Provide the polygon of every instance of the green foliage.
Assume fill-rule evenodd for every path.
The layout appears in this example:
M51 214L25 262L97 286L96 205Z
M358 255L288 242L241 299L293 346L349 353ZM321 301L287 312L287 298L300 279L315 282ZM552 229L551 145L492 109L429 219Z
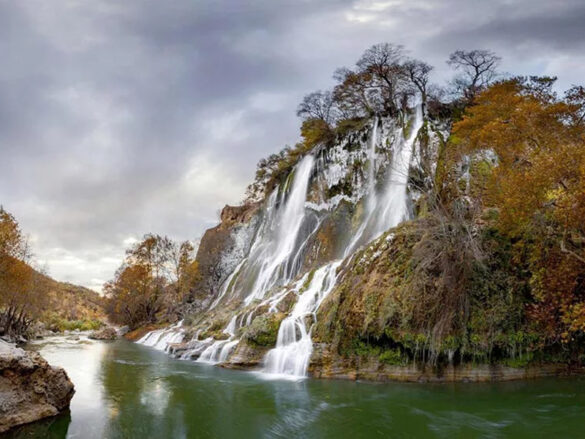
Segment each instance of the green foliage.
M85 319L79 320L70 320L64 319L53 313L54 314L49 315L45 322L47 326L47 328L53 331L59 332L79 330L82 331L93 331L99 329L104 326L103 322L99 320L89 320Z
M389 349L383 351L379 356L379 360L383 363L389 365L393 365L402 366L407 364L407 359L404 357L399 349Z

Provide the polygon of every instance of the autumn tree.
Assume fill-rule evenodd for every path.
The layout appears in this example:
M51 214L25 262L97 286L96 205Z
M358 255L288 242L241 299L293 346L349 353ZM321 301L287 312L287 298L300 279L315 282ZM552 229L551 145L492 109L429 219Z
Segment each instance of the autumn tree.
M25 334L33 322L40 314L43 308L45 296L39 289L39 282L38 275L28 264L31 256L27 240L23 234L18 223L14 217L0 206L0 334L15 337Z
M347 68L340 68L335 71L334 78L338 82L333 91L333 96L341 114L344 119L363 117L377 113L382 109L376 87L373 81L371 73L365 72L357 72Z
M462 50L458 50L450 54L447 64L452 67L460 73L453 81L456 91L464 97L469 102L473 101L474 97L482 90L495 80L497 76L497 69L501 59L494 52L487 50L472 50L468 51Z
M454 125L453 136L460 158L491 150L497 157L497 165L491 170L488 181L480 198L485 207L497 208L499 214L498 225L501 231L529 249L532 275L531 284L535 302L530 311L550 336L568 339L576 332L585 330L585 186L585 130L582 123L583 104L570 93L563 99L558 99L552 89L553 80L549 78L516 78L512 80L498 82L476 96L474 104L462 120Z
M116 273L115 278L106 284L104 289L108 302L107 310L110 317L113 321L129 325L135 327L141 324L155 322L162 315L168 319L175 317L178 310L178 306L187 294L198 273L196 263L193 259L194 248L190 242L176 243L166 236L147 234L143 239L127 250L125 261Z
M395 114L399 106L399 95L405 90L404 69L403 62L405 57L403 46L386 43L381 43L374 45L365 51L357 62L358 72L370 74L380 96L379 101L383 104L384 110L391 114Z

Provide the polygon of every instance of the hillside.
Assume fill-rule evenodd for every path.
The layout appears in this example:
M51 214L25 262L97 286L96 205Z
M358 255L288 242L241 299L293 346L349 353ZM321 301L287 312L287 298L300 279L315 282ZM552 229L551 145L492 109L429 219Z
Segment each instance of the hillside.
M0 335L10 339L18 339L22 337L32 337L44 327L55 331L62 331L68 329L97 329L105 318L103 298L96 292L83 287L57 281L33 268L31 262L30 249L16 219L9 213L0 207Z
M583 342L584 278L585 140L583 88L573 87L560 98L553 89L555 78L516 77L494 81L495 71L479 78L472 65L459 64L470 76L459 78L460 94L447 101L427 90L429 65L405 58L396 46L381 44L366 51L354 69L343 70L333 91L309 94L299 107L302 142L262 161L245 201L239 206L225 206L219 225L204 234L195 259L197 275L173 314L159 312L145 324L177 323L148 333L140 342L184 358L228 367L257 368L275 375L414 380L423 379L482 380L515 378L580 371L585 352ZM496 66L498 58L486 50L453 53L449 62L463 63L470 59Z

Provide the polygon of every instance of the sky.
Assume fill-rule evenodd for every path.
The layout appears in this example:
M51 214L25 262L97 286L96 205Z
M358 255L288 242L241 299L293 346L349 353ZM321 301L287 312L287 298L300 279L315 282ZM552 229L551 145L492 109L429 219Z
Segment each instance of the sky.
M453 75L444 61L456 49L490 49L502 57L501 71L517 74L558 75L560 89L585 82L585 0L318 0L175 0L169 3L158 0L0 0L0 203L17 218L30 240L37 262L54 278L100 290L123 260L124 249L150 231L179 240L195 240L216 223L222 206L241 202L259 159L298 141L297 103L310 91L332 87L335 68L353 65L365 49L379 41L404 45L411 55L435 66L433 80L440 84Z

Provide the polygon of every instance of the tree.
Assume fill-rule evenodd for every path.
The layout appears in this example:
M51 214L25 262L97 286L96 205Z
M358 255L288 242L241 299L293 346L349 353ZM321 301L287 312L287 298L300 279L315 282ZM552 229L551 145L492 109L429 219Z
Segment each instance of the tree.
M391 114L395 113L398 106L398 98L401 87L404 83L404 68L402 64L404 57L404 46L387 43L380 43L373 46L366 50L356 64L358 68L358 72L370 74L375 82L380 94L385 110Z
M585 219L585 129L580 121L582 107L576 104L570 92L565 100L560 100L551 91L553 78L516 78L496 83L475 97L475 105L469 108L465 117L454 125L453 134L459 157L490 151L496 154L498 163L491 172L480 201L485 205L499 210L498 227L501 233L512 238L518 248L526 248L530 255L531 284L534 303L530 308L530 314L550 337L569 339L574 333L585 330Z
M432 66L422 61L411 59L404 62L404 70L408 78L418 90L420 94L423 107L423 111L426 105L427 99L428 89L429 75L433 68Z
M0 334L15 337L25 334L35 318L41 313L45 297L43 293L34 289L38 282L37 275L27 263L31 256L27 240L21 231L19 224L14 217L0 206Z
M188 240L179 244L165 236L146 234L141 241L135 244L126 251L126 257L124 262L117 272L114 279L106 284L104 289L108 302L107 310L110 317L113 321L135 327L141 324L156 322L159 317L163 317L169 320L179 316L179 305L183 302L198 274L197 265L193 257L194 247Z
M454 84L457 92L461 93L468 102L471 102L477 94L497 78L497 68L501 60L495 53L487 50L472 50L470 51L458 50L450 54L447 64L461 72L461 75L454 79Z
M572 106L573 110L572 116L572 123L577 126L585 123L585 87L581 86L574 86L565 92L565 100L568 104Z
M316 119L321 120L330 125L336 121L337 117L332 91L316 91L305 96L302 101L297 110L297 116L301 117L305 120L310 119Z
M334 78L338 82L333 91L333 96L337 106L341 114L345 119L369 116L382 111L382 105L379 99L376 86L373 81L371 73L365 72L356 72L346 68L339 68L334 74Z

